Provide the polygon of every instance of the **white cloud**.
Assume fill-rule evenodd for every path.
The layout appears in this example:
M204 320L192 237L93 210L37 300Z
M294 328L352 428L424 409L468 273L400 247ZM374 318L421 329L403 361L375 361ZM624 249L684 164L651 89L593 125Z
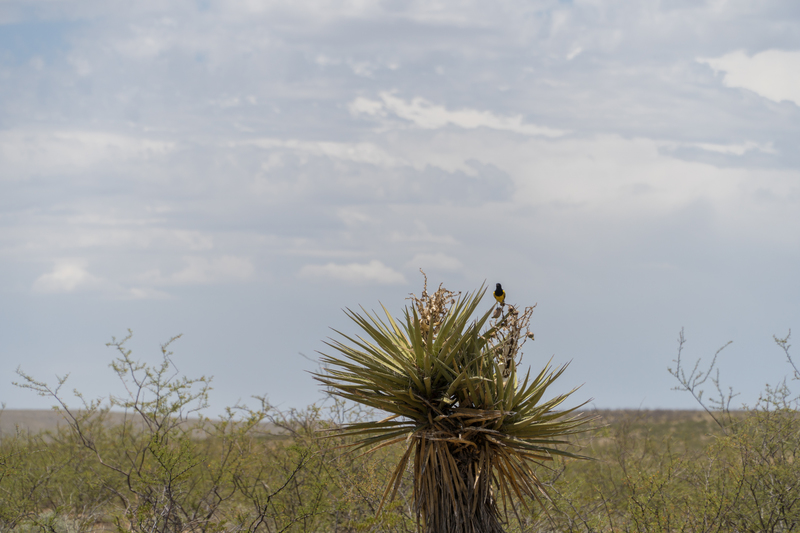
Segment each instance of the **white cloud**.
M331 66L336 66L341 64L341 60L334 58L329 57L323 54L319 54L315 59L315 63L320 66L324 67Z
M724 72L723 84L729 87L745 88L773 101L779 102L787 100L800 106L800 51L767 50L749 57L742 51L733 52L717 58L697 58L698 62L707 64L716 72Z
M171 296L167 293L152 288L133 287L125 289L117 295L118 299L137 300L145 300L160 299L158 300L169 299Z
M583 48L580 46L576 46L566 57L567 60L570 61L572 60L583 52Z
M48 293L58 293L73 292L77 289L95 287L102 284L103 280L92 275L86 270L86 261L82 260L62 260L57 262L52 271L38 277L33 284L33 288L35 292Z
M207 258L192 256L184 257L186 267L168 276L162 275L160 269L151 270L137 277L140 282L153 285L202 285L235 281L245 281L253 277L255 268L251 261L245 258L232 256L225 256L214 258Z
M170 298L169 294L155 288L152 286L204 285L236 281L247 281L253 277L255 269L250 261L241 257L223 256L218 258L184 257L186 267L168 276L162 275L160 270L156 269L148 271L134 278L134 285L103 278L91 274L87 268L87 261L80 259L69 259L57 261L52 271L38 277L33 284L32 288L35 292L47 294L70 293L89 290L99 292L110 298L126 300L139 299L161 299Z
M392 231L389 237L389 242L400 243L421 243L444 244L448 245L457 244L457 240L450 235L439 235L432 233L422 221L417 220L414 224L416 231L412 233L400 231Z
M152 60L169 49L179 44L175 29L176 22L167 17L150 22L145 25L130 25L126 36L117 41L115 48L120 55L138 60Z
M436 269L451 271L455 271L461 269L464 265L456 258L452 257L440 252L433 254L416 254L406 265L411 268Z
M362 61L358 62L354 61L348 61L349 65L354 74L361 77L372 78L373 74L375 70L375 65L367 61Z
M176 144L152 139L121 135L102 131L40 131L10 130L0 133L0 164L5 168L0 178L21 178L32 174L53 172L78 171L105 164L119 165L121 161L146 160L165 155L175 149Z
M798 295L791 290L800 233L800 168L789 148L799 135L792 107L723 86L777 85L776 71L747 73L771 54L742 57L740 63L709 60L720 76L709 88L712 69L693 60L778 41L792 10L738 2L645 2L635 7L621 1L447 2L334 0L286 3L259 0L126 3L64 0L14 1L1 11L24 10L32 46L40 60L22 55L5 62L0 109L0 262L3 298L12 306L16 286L55 295L33 299L8 344L28 347L49 337L35 334L51 300L75 298L58 318L71 328L89 328L88 314L105 312L94 300L174 297L172 318L184 307L209 304L227 314L266 315L267 333L279 340L272 354L311 351L320 334L291 330L297 306L320 296L312 322L324 325L351 283L370 284L358 299L373 302L381 293L402 292L405 273L417 288L419 266L447 275L454 288L499 278L544 302L571 299L565 315L550 306L553 342L570 341L569 328L581 320L598 326L600 345L615 346L615 325L597 320L596 308L641 335L609 356L633 360L643 339L666 339L656 328L694 309L696 326L736 319L728 310L771 309L778 325ZM195 313L187 334L208 336L200 355L229 371L231 360L210 352L227 332L214 323L217 313ZM172 328L157 301L125 308L142 330ZM274 384L274 397L295 406L312 395L297 378ZM240 296L243 290L282 299L288 312L276 314ZM611 385L603 402L639 405L639 388L624 399L612 397L617 383L600 372L591 379ZM635 273L635 262L674 266L676 274ZM260 350L258 334L234 363L242 367ZM501 261L485 247L495 237L512 251ZM741 306L719 304L725 287L736 287ZM494 179L509 180L508 195L491 195ZM553 350L567 358L587 352L576 344ZM228 381L238 398L242 375ZM200 287L231 282L212 294ZM661 375L644 365L632 373ZM673 308L657 291L680 300ZM268 356L256 361L265 368L275 364ZM298 273L321 282L297 282ZM85 256L89 263L56 259ZM314 294L322 282L332 291ZM742 257L729 265L717 258Z
M531 136L559 137L565 135L566 131L530 124L524 124L522 115L506 116L497 115L489 111L483 111L472 109L466 109L451 111L418 97L408 102L383 91L380 95L381 101L370 100L362 97L357 98L349 104L349 109L353 115L367 115L381 117L391 113L400 118L407 120L424 129L437 129L452 125L467 129L483 127Z
M217 260L211 261L189 258L189 266L174 275L164 278L158 270L150 271L138 277L136 286L129 286L91 274L87 268L87 261L80 259L69 259L57 261L52 271L38 277L32 285L34 292L47 294L70 293L89 290L98 292L113 299L130 300L171 298L169 294L151 287L155 285L204 284L235 279L246 279L252 275L253 266L234 258L224 257Z
M348 103L348 108L351 113L355 115L364 114L374 116L380 116L382 117L388 114L383 102L372 100L362 97L358 97L349 104Z
M146 250L170 253L196 253L214 249L214 238L206 232L179 229L152 227L159 223L163 224L163 220L143 217L139 219L102 214L87 213L83 215L39 218L40 226L30 227L9 228L0 235L0 253L45 255L49 256L55 252L58 256L84 255L87 251L116 254Z
M261 138L238 143L229 143L230 146L243 145L255 146L267 149L282 148L317 156L325 156L346 161L371 164L384 167L398 166L403 163L375 144L366 142L354 143L301 141L293 139L286 140L269 138ZM275 161L271 156L269 162L265 163L269 169L280 165L280 157Z
M777 152L771 143L763 144L748 141L744 143L725 145L705 143L697 143L693 145L704 150L730 155L736 155L740 156L750 151L756 150L770 154L776 154Z
M348 227L357 227L366 224L375 224L376 220L372 217L360 211L350 208L342 208L337 211L338 218Z
M385 265L381 261L373 260L366 264L352 263L343 265L332 263L324 265L307 265L301 268L298 276L302 278L317 279L327 279L338 280L352 283L367 282L381 284L401 284L406 283L405 277L400 273Z
M526 206L563 211L563 216L575 221L598 217L615 219L628 217L632 220L668 214L697 202L709 202L727 216L737 216L734 205L738 200L742 183L751 180L763 182L781 173L776 170L759 169L756 173L736 167L721 168L705 162L689 161L673 157L672 153L677 146L698 146L690 143L681 144L644 138L627 139L616 135L564 139L556 142L534 137L509 140L496 135L461 130L421 139L409 132L399 135L394 145L400 156L413 161L416 168L431 164L445 169L469 158L496 166L508 174L515 183L512 204L519 208ZM421 217L416 231L406 226L390 234L391 242L470 243L470 238L453 228L431 223L431 218ZM769 145L738 143L730 145L710 145L712 149L733 154L743 149L770 149ZM513 209L507 206L497 206L498 215ZM440 232L454 232L452 237L445 238Z

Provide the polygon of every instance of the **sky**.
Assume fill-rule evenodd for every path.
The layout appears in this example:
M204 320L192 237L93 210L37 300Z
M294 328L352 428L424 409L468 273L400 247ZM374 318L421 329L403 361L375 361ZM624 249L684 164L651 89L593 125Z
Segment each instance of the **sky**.
M598 408L684 409L698 407L668 372L677 354L679 331L685 331L684 361L706 365L719 347L733 341L718 357L721 384L739 393L735 403L753 404L766 383L777 384L791 369L774 341L800 324L800 4L786 1L524 0L479 1L351 0L138 0L0 0L0 400L9 408L47 408L54 402L14 386L16 368L50 384L69 373L64 391L78 390L91 399L124 392L109 366L116 353L105 344L132 331L133 358L158 364L161 344L177 334L172 359L183 376L213 376L210 413L263 394L282 409L305 407L325 396L310 374L334 331L355 332L343 309L386 309L400 315L410 293L421 293L424 268L431 286L466 292L501 281L511 304L536 307L522 365L570 364L553 393L579 388L572 398Z

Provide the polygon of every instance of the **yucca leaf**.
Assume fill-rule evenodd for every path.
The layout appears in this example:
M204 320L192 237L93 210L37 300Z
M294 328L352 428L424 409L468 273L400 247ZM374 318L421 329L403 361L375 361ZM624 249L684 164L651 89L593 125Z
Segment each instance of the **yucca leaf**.
M413 304L404 310L403 319L397 322L382 304L383 316L361 309L361 313L345 310L363 335L352 337L337 332L339 339L325 342L338 356L322 355L323 370L313 375L335 395L392 414L379 421L358 422L341 427L337 433L354 440L346 444L366 454L406 440L406 448L383 493L379 509L398 492L404 472L413 454L413 471L415 510L424 520L426 533L463 530L456 527L482 517L480 531L500 531L492 525L499 517L494 486L508 506L512 495L526 505L525 498L538 499L545 489L530 465L553 460L554 456L581 457L563 449L567 437L585 430L586 419L570 409L557 410L572 392L544 400L548 387L565 372L565 366L553 368L550 361L533 378L529 368L520 384L518 378L519 345L529 312L519 314L514 307L498 321L488 324L493 308L483 313L476 313L486 289L483 285L478 291L459 297L441 288L433 294L418 298L412 296Z

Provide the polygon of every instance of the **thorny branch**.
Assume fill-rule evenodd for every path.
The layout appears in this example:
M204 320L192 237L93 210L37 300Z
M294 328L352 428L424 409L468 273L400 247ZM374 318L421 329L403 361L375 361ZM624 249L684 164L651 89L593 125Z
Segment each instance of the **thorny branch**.
M682 327L678 340L679 344L677 357L674 361L676 365L675 369L668 368L668 372L678 380L679 386L673 387L673 390L689 392L698 403L712 418L719 427L727 434L726 424L716 416L712 410L730 417L730 403L736 395L730 387L727 394L722 391L719 376L719 370L716 366L717 357L723 349L730 345L734 341L729 341L716 351L706 372L700 369L701 358L697 360L691 371L687 374L682 365L681 355L685 344L684 330ZM710 378L719 395L719 399L712 398L707 401L712 405L711 409L703 399L704 390L700 389ZM712 377L713 370L716 371Z

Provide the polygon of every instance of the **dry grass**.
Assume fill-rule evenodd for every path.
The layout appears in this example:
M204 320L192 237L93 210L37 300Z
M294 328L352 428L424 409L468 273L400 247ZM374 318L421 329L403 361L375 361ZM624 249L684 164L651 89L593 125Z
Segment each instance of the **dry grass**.
M66 429L68 426L62 414L55 410L29 409L5 409L0 412L0 438L13 435L17 432L31 435L43 432L56 432L61 428ZM125 420L134 422L139 427L143 429L144 425L139 417L132 417L130 413L111 411L106 414L106 422L109 427L122 424ZM270 423L261 423L257 432L267 435L283 435L286 431ZM189 419L184 424L194 426L199 421L196 419ZM198 432L196 436L201 437L204 435Z

